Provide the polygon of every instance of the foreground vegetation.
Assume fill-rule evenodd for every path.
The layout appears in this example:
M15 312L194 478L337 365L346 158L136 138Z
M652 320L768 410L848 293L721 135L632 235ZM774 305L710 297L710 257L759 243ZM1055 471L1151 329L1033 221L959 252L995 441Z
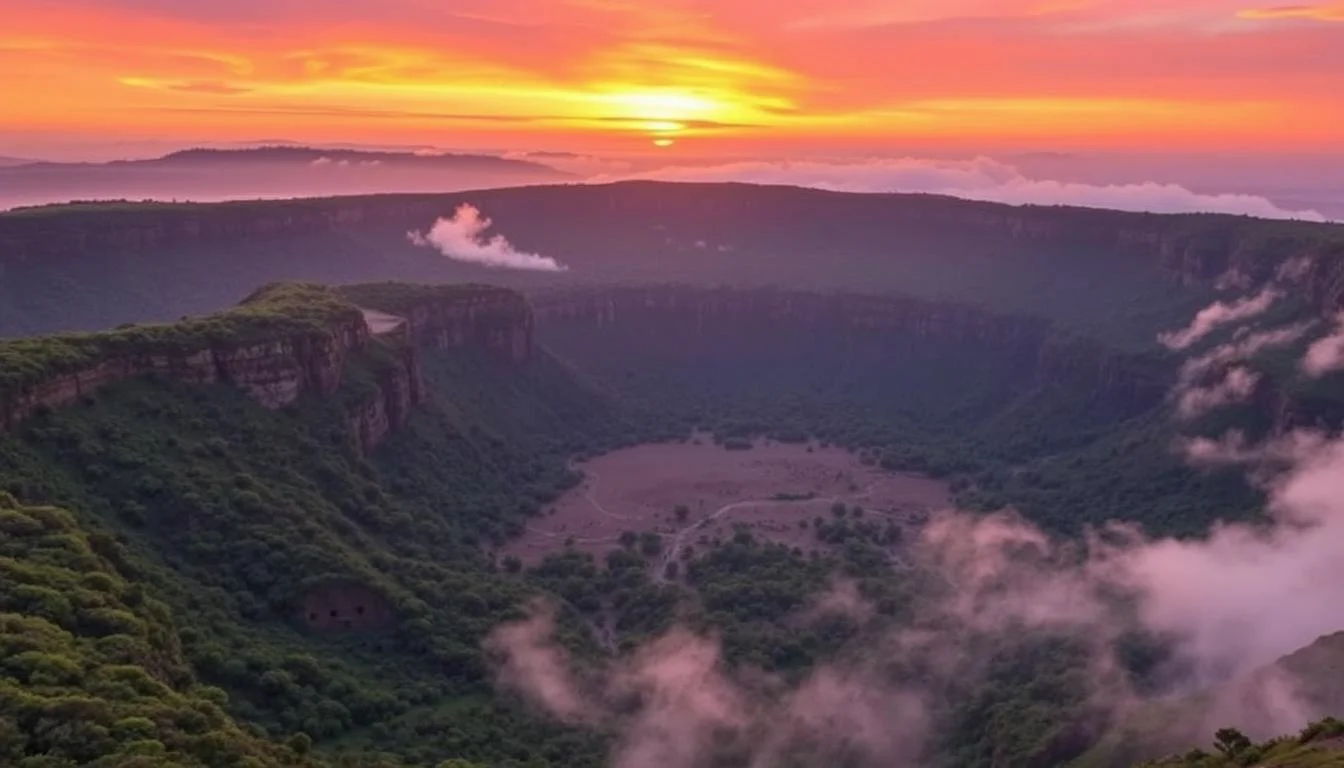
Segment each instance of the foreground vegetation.
M0 668L0 763L19 768L63 768L67 766L260 766L309 764L310 738L297 734L281 745L241 726L226 713L229 697L224 690L199 683L183 651L170 609L139 581L125 549L111 535L86 533L69 513L52 507L24 507L7 494L0 493Z
M495 765L597 765L602 753L600 740L562 731L493 696L480 646L491 626L520 614L528 589L518 579L501 576L475 545L478 540L507 535L539 502L573 481L561 457L544 447L506 441L484 413L465 423L442 411L426 414L376 466L353 454L338 398L275 415L230 388L146 380L107 388L95 401L35 418L19 435L0 439L0 487L24 499L75 509L82 531L119 544L126 577L169 608L191 680L224 691L217 703L259 739L315 743L315 752L427 766L458 757ZM384 632L322 636L304 629L295 605L307 591L326 582L352 579L376 587L395 606L396 624ZM519 414L538 393L523 378L514 391L495 400L497 412ZM499 390L488 367L476 388ZM58 592L62 585L39 574L35 585ZM207 765L234 765L221 757Z
M1327 718L1309 725L1296 735L1280 737L1256 744L1235 728L1220 729L1216 734L1211 750L1195 749L1183 755L1146 763L1144 768L1230 768L1234 766L1259 766L1263 768L1333 768L1344 765L1344 722L1334 718Z
M478 765L502 768L602 766L613 734L562 726L494 688L483 638L541 593L559 604L559 640L580 662L598 665L679 623L721 639L726 664L797 680L820 662L843 658L874 632L907 626L937 592L920 574L898 568L865 536L845 536L833 556L814 556L755 540L747 531L690 553L665 583L650 572L662 542L633 539L598 559L563 550L532 569L486 555L577 482L571 459L709 428L725 446L748 447L752 434L797 441L813 437L849 446L867 462L948 477L967 504L989 509L1011 504L1045 528L1068 536L1109 517L1137 520L1155 534L1194 535L1218 517L1254 514L1260 500L1236 476L1192 473L1165 451L1171 435L1158 411L1040 380L1033 357L987 344L886 337L880 347L856 346L834 336L774 338L729 328L701 346L656 345L629 327L600 335L557 326L542 330L550 347L525 364L508 364L478 350L421 351L430 402L371 455L361 455L351 439L347 405L359 401L378 359L351 358L346 392L270 412L234 389L146 378L107 387L70 408L39 414L0 443L0 759L23 768L74 766ZM1087 646L1068 632L974 637L980 661L937 691L928 766L1022 768L1057 765L1079 756L1098 732L1088 701ZM143 343L233 328L298 330L358 310L300 287L271 288L231 315L153 330ZM366 632L324 633L309 628L298 606L316 589L354 581L388 602L393 621ZM870 625L842 615L800 625L796 619L838 575L852 582L874 610ZM1328 723L1309 740L1254 746L1271 765L1315 765L1335 726ZM374 286L346 296L391 311L453 290ZM1151 638L1126 638L1124 675L1137 684L1149 683L1161 654ZM1249 746L1188 757L1174 766L1251 765ZM901 662L883 670L894 681L922 679L918 664Z

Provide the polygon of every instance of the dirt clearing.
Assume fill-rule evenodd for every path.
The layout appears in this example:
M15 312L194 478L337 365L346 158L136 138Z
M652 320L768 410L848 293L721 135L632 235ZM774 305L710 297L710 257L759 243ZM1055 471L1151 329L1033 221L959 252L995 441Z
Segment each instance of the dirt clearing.
M839 447L757 441L750 450L728 450L699 435L688 442L643 445L610 453L577 466L586 479L529 523L524 535L500 549L500 556L512 555L531 566L568 545L600 558L621 544L622 533L660 535L661 545L655 563L677 560L733 535L735 526L745 526L755 537L810 551L832 546L818 535L817 520L876 529L921 523L930 512L951 504L946 484L930 478L863 465L856 456ZM883 542L894 552L898 545L888 535Z

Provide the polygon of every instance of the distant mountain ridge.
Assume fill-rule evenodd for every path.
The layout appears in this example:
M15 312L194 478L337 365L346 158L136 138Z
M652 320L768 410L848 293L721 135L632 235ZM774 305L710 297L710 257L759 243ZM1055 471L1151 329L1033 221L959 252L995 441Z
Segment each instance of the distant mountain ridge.
M158 157L97 162L70 162L27 160L15 158L0 157L0 166L22 166L100 168L124 168L138 166L192 166L243 163L379 165L383 164L413 167L465 168L531 172L564 178L573 176L539 162L501 157L496 155L441 152L393 151L282 145L268 145L248 148L216 148L200 147L174 151Z
M116 160L109 162L0 161L0 209L86 200L220 200L311 197L316 195L406 192L448 192L466 189L564 182L577 178L542 162L496 155L272 145L248 148L192 148L149 159Z

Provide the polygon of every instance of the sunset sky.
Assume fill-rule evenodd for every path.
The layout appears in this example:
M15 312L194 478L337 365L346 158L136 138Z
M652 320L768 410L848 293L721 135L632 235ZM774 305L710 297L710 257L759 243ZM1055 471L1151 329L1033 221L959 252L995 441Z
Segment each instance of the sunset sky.
M273 139L478 148L619 151L665 144L668 152L924 149L1077 149L1285 151L1321 152L1344 145L1344 2L1285 6L1211 0L291 0L4 0L0 19L0 155L120 141L230 142Z

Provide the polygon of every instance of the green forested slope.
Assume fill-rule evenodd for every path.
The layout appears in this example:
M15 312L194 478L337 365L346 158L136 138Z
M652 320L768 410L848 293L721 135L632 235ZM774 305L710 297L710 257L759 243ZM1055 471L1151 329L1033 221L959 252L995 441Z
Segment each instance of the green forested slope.
M61 768L65 766L263 766L308 764L309 741L301 735L279 745L238 724L227 712L228 693L198 681L185 653L171 612L140 579L132 556L109 534L88 534L70 513L53 507L24 507L9 495L0 492L0 764L22 768Z
M323 749L391 752L423 765L458 756L500 765L592 765L600 753L591 738L569 737L492 698L479 643L492 625L518 614L526 588L497 574L474 543L502 535L567 481L566 454L554 446L497 431L489 413L460 414L429 409L414 430L397 436L374 464L353 455L339 401L305 403L281 414L262 409L239 391L150 380L111 386L84 404L35 418L18 435L0 438L0 487L32 503L58 503L73 510L82 531L119 543L131 579L167 606L181 635L180 674L228 692L228 712L282 741L302 731ZM382 591L395 606L396 626L376 634L322 635L303 630L295 606L305 590L324 582L353 579ZM487 366L463 366L460 386L496 391L498 413L515 413L528 403L548 402L548 393L530 385L527 374L508 384L507 394ZM539 373L531 383L543 387L550 380Z

